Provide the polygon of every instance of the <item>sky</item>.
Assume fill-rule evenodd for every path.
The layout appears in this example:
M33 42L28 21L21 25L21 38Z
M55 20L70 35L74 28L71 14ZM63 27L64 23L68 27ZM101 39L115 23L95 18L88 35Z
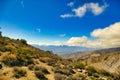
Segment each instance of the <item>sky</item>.
M0 0L0 25L3 36L12 37L10 38L19 39L26 39L29 44L48 45L53 45L60 46L58 45L77 46L90 47L97 48L95 47L103 48L116 47L120 47L120 0Z

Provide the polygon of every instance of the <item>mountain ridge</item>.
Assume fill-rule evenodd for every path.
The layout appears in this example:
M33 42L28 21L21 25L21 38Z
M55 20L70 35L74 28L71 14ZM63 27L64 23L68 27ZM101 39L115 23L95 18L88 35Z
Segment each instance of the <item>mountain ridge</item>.
M53 51L53 53L55 53L61 56L61 55L64 56L64 55L73 53L78 52L84 52L93 50L97 50L94 48L90 48L77 46L72 46L62 45L58 46L52 45L45 46L45 45L40 46L40 45L33 44L33 46L38 48L41 49L46 50Z

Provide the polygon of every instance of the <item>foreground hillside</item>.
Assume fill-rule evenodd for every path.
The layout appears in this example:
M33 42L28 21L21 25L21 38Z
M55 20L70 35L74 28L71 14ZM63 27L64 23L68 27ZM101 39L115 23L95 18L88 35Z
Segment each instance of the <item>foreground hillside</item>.
M86 75L86 76L82 74L78 74L77 72L73 70L73 64L72 60L63 59L49 51L44 51L31 46L32 45L28 45L26 41L23 39L16 39L18 40L7 38L9 37L4 37L0 36L0 80L78 80L82 79L89 80L91 79Z
M109 74L111 76L105 75L103 74L98 71L92 66L87 65L83 62L85 61L75 61L72 59L64 59L49 51L44 51L31 46L32 45L28 45L26 41L23 39L16 39L18 40L7 38L9 37L4 37L0 36L0 80L107 80L105 79L114 80L119 80L119 74L116 74L115 76L110 73ZM103 72L106 72L107 74L109 73L105 71ZM86 58L85 60L87 60Z

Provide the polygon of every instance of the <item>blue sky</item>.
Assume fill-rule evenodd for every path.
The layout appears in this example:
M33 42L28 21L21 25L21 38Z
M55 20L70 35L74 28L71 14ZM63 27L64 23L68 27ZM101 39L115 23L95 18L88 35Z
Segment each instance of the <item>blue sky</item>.
M104 32L111 32L111 27L112 27L116 30L120 28L119 24L120 18L120 0L0 0L0 26L4 36L6 36L17 39L18 38L23 38L27 40L29 44L49 45L63 45L76 46L95 47L100 46L98 47L106 47L110 46L111 47L116 47L120 46L120 45L117 45L120 41L119 37L120 35L115 33L110 33L111 35L116 36L118 36L114 38L118 40L111 40L113 41L117 41L117 43L112 41L113 44L109 44L112 42L109 42L107 43L105 42L106 36L111 36L107 34L103 36L105 38L101 37L103 31ZM102 41L107 44L103 46L101 42ZM107 26L110 29L106 30ZM99 35L96 34L100 33ZM99 29L101 29L101 33L100 30ZM117 28L115 27L118 26Z

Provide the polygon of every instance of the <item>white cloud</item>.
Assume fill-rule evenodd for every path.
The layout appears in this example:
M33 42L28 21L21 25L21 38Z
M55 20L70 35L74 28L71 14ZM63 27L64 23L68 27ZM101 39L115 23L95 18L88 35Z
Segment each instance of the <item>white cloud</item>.
M83 6L72 10L74 13L75 11L75 16L80 17L84 16L87 10L87 8L86 4L84 5Z
M72 14L64 14L59 16L62 18L66 18L75 16Z
M111 25L105 28L101 29L96 29L91 33L91 37L95 38L95 40L90 40L86 37L85 36L81 37L73 37L69 39L66 43L66 45L73 46L82 46L86 47L101 48L107 48L116 47L120 47L120 22L118 22L116 23Z
M75 2L71 2L66 5L72 7L73 7L74 3Z
M88 10L89 8L94 15L99 15L100 14L106 9L107 5L108 4L105 4L101 6L97 3L89 3L88 5L87 3Z
M87 37L85 36L81 37L73 37L69 39L66 43L66 45L71 46L80 46L84 44L87 40Z
M63 37L67 36L65 35L67 34L61 34L58 36Z
M69 14L68 12L68 14L64 14L59 17L65 18L72 17L73 17L77 16L75 17L82 17L88 12L90 12L94 14L95 15L99 15L105 11L105 10L108 6L104 1L104 5L99 6L101 5L98 3L85 3L84 5L74 9L72 9L73 14Z
M109 26L102 29L96 29L91 32L91 38L93 38L93 40L90 40L87 36L77 37L72 37L66 41L59 41L45 42L40 42L39 45L47 45L45 46L53 45L58 46L62 45L73 46L80 46L94 48L107 48L120 47L120 22L117 22ZM61 34L61 36L66 36L65 34Z

